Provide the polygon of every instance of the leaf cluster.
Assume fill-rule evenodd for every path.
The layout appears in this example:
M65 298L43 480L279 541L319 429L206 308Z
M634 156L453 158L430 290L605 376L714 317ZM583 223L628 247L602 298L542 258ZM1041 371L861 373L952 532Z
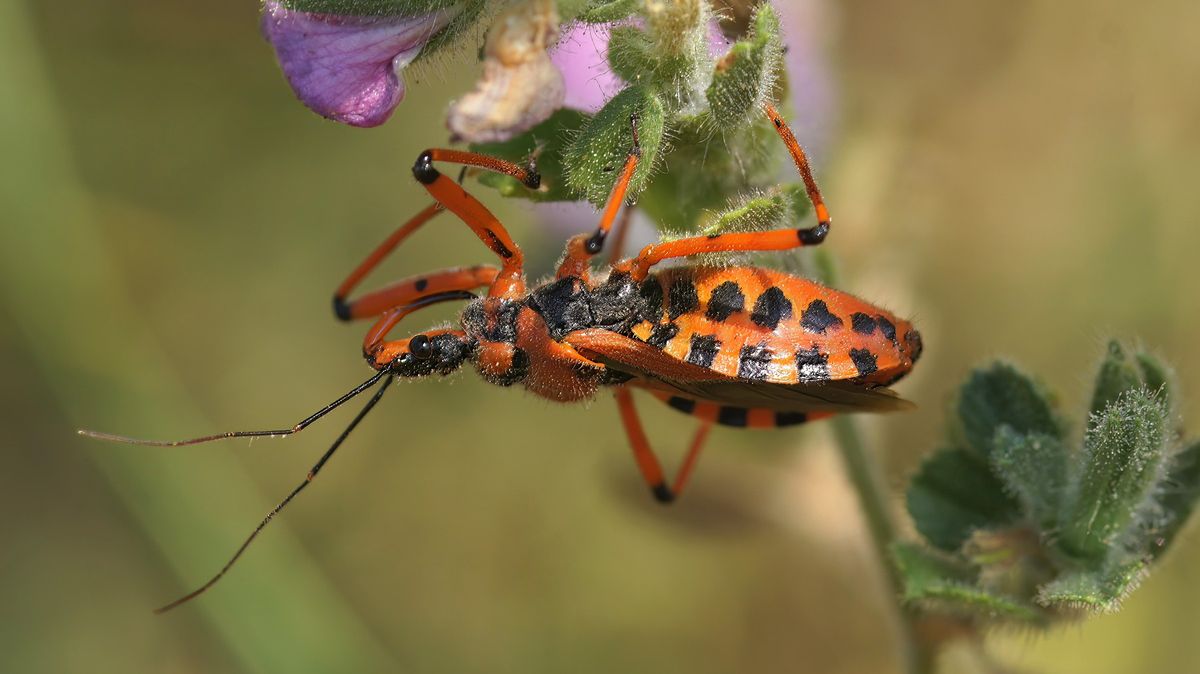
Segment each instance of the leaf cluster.
M906 585L905 600L924 608L978 617L1041 624L1082 613L1115 610L1175 539L1200 497L1200 442L1180 443L1173 421L1171 376L1167 367L1148 353L1132 352L1114 340L1098 369L1081 444L1072 443L1052 397L1035 381L1010 364L999 362L973 372L961 388L952 417L949 444L926 460L911 481L907 494L907 508L926 545L900 544L893 551Z
M535 192L516 189L514 182L489 176L479 178L505 195L538 201L585 200L598 207L605 203L634 145L633 132L635 117L641 156L627 194L660 228L687 231L732 225L763 227L796 220L807 212L791 187L773 187L783 147L763 113L763 106L777 96L782 70L782 43L779 20L769 3L759 3L747 30L725 53L713 58L709 51L711 10L704 0L614 0L593 2L571 14L581 21L635 20L612 28L608 51L609 66L629 85L593 115L557 116L504 144L475 145L472 149L523 162L534 156L544 178L553 184Z

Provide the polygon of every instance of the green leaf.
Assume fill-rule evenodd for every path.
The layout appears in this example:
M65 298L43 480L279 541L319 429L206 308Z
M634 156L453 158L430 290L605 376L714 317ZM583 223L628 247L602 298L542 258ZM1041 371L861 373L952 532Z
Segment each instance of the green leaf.
M705 115L677 118L671 126L673 143L672 151L663 158L662 168L639 201L639 206L660 228L696 232L704 223L730 207L729 197L760 191L777 182L783 147L770 124L766 120L723 135L714 133L712 117Z
M958 414L966 444L984 457L990 455L997 429L1004 424L1021 434L1038 433L1060 439L1064 436L1060 421L1054 413L1049 396L1030 378L1008 363L997 362L988 368L973 371L962 388L958 405Z
M635 12L641 0L601 0L592 3L578 16L579 20L589 23L606 23L626 18Z
M1171 463L1159 502L1164 511L1165 522L1160 528L1151 550L1155 557L1160 556L1168 549L1178 533L1187 523L1200 497L1200 441L1197 441L1173 457Z
M736 42L726 55L719 60L706 94L712 116L720 129L742 126L758 118L764 104L770 100L782 62L782 49L779 20L770 4L762 3L752 19L749 39Z
M993 471L1021 504L1026 516L1045 530L1054 530L1067 481L1068 448L1055 437L1040 433L1020 434L1005 424L997 429L992 445L993 450L989 458Z
M1092 414L1100 414L1121 395L1142 385L1141 371L1126 354L1120 343L1114 340L1109 342L1106 355L1101 364L1097 375L1090 409Z
M904 582L904 602L921 605L926 608L971 615L981 614L995 618L1005 618L1029 622L1040 622L1041 617L1035 607L1026 604L1018 599L986 590L975 585L969 568L915 545L902 543L893 546L894 561Z
M1122 538L1127 533L1158 479L1166 457L1166 442L1168 438L1167 410L1163 401L1141 387L1123 394L1109 405L1101 415L1093 416L1085 438L1079 469L1068 489L1066 503L1060 519L1061 527L1060 547L1069 554L1094 566L1103 561L1112 547L1129 543Z
M480 19L491 15L484 12L488 4L488 0L464 0L458 3L462 7L449 24L430 39L417 57L414 63L424 63L432 56L441 53L443 49L451 49L472 43L469 39L468 32L480 24Z
M700 233L707 234L735 231L759 231L777 228L798 220L807 213L809 202L803 185L789 184L741 200L740 204L716 216L707 224L700 227Z
M1122 600L1135 590L1147 573L1146 563L1136 559L1112 565L1099 571L1091 572L1085 571L1065 574L1042 587L1036 599L1038 604L1060 610L1086 611L1092 613L1117 611Z
M682 114L695 115L706 109L705 90L710 81L714 65L708 51L708 23L711 13L708 3L700 0L675 0L671 2L642 3L643 27L631 25L616 26L610 32L608 47L608 61L614 73L629 83L653 90L671 117Z
M957 551L975 530L1003 526L1016 520L1020 515L1018 503L1005 492L1002 483L988 470L988 466L976 455L965 449L943 449L925 461L911 481L907 494L907 507L917 529L933 546L946 551Z
M665 117L661 100L649 89L639 86L630 86L619 93L585 124L581 133L567 146L565 154L568 187L599 207L606 202L633 146L631 117L636 115L641 152L641 156L627 192L627 200L633 201L646 186L662 145Z
M478 173L479 182L495 189L503 196L528 199L539 202L576 200L577 194L568 186L565 177L564 153L572 137L578 134L589 119L585 114L577 111L563 108L556 111L546 120L521 135L504 142L471 145L471 150L506 159L522 166L533 157L541 177L541 187L537 190L530 190L518 181L506 175L489 172Z

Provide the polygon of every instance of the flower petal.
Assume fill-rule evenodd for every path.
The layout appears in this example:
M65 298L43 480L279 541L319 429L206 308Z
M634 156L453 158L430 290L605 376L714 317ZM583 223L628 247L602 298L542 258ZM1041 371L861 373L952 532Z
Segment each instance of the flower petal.
M607 48L612 24L588 24L580 22L575 24L559 41L550 52L551 61L561 72L566 85L564 107L594 114L626 85L611 69L607 61Z
M440 10L414 16L378 17L345 16L304 12L287 9L277 0L268 0L263 7L262 30L275 49L280 66L297 96L306 106L324 117L358 127L377 126L387 120L404 95L404 84L399 72L416 57L427 42L453 18L458 9Z
M566 92L563 106L593 114L626 86L625 81L615 74L607 60L608 44L612 28L625 22L591 24L576 21L549 52L551 60L562 74L566 85ZM709 25L709 52L714 58L728 48L729 42L721 33L718 22L714 20Z

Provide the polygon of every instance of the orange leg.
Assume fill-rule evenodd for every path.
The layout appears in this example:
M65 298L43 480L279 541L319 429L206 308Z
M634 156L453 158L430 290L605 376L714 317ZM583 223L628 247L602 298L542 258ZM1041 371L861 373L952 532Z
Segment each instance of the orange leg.
M450 183L453 188L447 187L445 178L430 165L432 161L444 161L478 167L512 176L532 189L539 187L540 179L532 165L525 169L503 160L475 153L443 149L430 149L421 154L414 168L414 175L437 200L410 219L383 242L345 279L335 292L333 303L335 314L341 321L376 315L387 308L401 305L409 295L402 282L349 303L347 297L369 273L410 235L440 213L448 208L465 221L482 241L500 256L510 277L519 277L521 259L519 250L503 228L490 212L458 185ZM479 285L490 285L498 276L491 270L489 280ZM422 278L410 279L414 285L420 284ZM411 291L422 292L415 286Z
M413 167L413 175L441 206L457 215L501 261L501 269L489 291L489 297L518 298L524 291L524 281L522 277L523 253L500 222L484 205L453 180L445 176L432 165L437 160L478 167L512 176L531 188L536 188L540 183L540 177L533 171L500 159L469 152L443 149L428 149L419 156Z
M613 265L616 270L631 273L635 280L644 279L651 267L665 260L707 253L784 250L821 244L828 234L831 224L829 213L817 186L805 154L788 126L772 105L766 105L766 112L789 152L804 182L808 196L813 204L818 223L815 227L757 232L736 232L686 238L654 244L643 248L636 258Z
M633 134L633 146L627 158L621 173L610 194L596 231L591 235L579 235L571 238L568 243L566 254L556 273L556 279L571 276L588 279L590 258L600 252L624 202L628 187L641 157L641 150L639 145L636 116L630 116ZM618 235L622 237L628 218L621 218ZM630 209L628 207L624 211L627 215Z
M335 296L335 307L344 307L344 313L338 313L343 320L350 320L378 316L392 309L412 303L430 295L453 291L464 291L491 286L500 270L487 264L466 268L451 268L402 279L350 302L338 303L339 298Z
M827 232L831 223L830 216L819 190L805 154L790 128L772 105L767 103L765 110L768 117L772 122L778 134L785 144L804 183L808 197L812 203L818 224L817 229L823 228Z
M426 295L406 304L389 310L383 313L365 336L363 346L364 355L376 369L382 370L398 356L408 350L411 338L402 340L386 341L387 335L402 319L419 310L437 303L448 301L474 299L475 295L465 290L455 290ZM461 331L446 329L439 329L423 333L427 338L440 334L454 334L466 337Z
M712 421L701 421L687 453L672 485L667 485L661 466L651 447L638 416L630 390L621 386L614 391L623 425L633 450L638 467L656 499L664 504L673 502L682 492L691 474L700 451L712 425Z
M355 270L351 272L335 291L333 302L334 314L341 320L346 321L372 315L377 312L367 313L355 306L358 302L347 302L347 297L371 271L410 235L444 210L439 203L432 203L401 226L372 252Z

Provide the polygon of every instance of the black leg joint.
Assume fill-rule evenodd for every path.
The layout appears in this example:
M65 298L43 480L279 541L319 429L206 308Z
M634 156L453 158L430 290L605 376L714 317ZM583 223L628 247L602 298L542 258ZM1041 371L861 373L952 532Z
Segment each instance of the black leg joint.
M652 492L655 499L660 503L666 505L672 503L675 499L675 493L664 483L658 483L652 487Z
M351 305L345 301L342 297L335 295L332 302L334 313L338 319L345 322L351 320Z
M607 233L603 229L599 229L585 242L585 250L590 254L594 255L598 253L602 250Z
M808 246L820 244L826 237L830 229L830 222L820 222L817 226L810 228L797 230L797 234L799 239L802 244Z
M426 149L417 159L413 167L413 174L416 180L426 185L433 183L439 177L440 173L433 166L433 160L431 152Z
M541 182L541 176L537 169L536 161L531 157L526 166L526 177L523 182L526 187L532 190L536 190L540 188Z

